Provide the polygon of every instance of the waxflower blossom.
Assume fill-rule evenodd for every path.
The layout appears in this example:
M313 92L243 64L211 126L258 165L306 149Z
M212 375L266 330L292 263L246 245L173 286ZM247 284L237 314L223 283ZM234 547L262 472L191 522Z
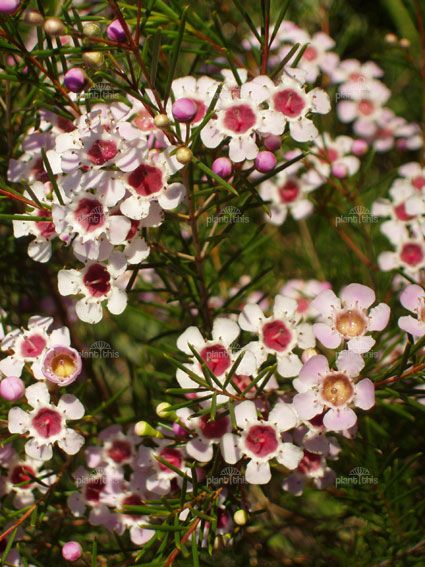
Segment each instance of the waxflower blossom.
M406 287L400 295L400 302L404 308L412 312L416 317L410 315L399 317L398 324L401 329L415 337L421 337L425 335L425 293L423 287L413 284Z
M56 443L66 454L73 455L80 450L84 443L84 438L78 433L67 427L67 421L81 419L85 412L84 407L75 396L68 394L63 395L56 406L51 403L47 387L43 382L27 387L26 396L28 402L33 409L27 413L19 407L14 407L9 411L8 422L9 431L13 434L28 434L29 438L25 445L25 452L30 458L46 461L50 460L53 455L52 446Z
M96 469L108 467L118 468L127 465L133 465L136 457L137 447L141 440L134 432L131 427L125 435L120 425L112 425L99 433L98 438L104 443L100 446L90 446L85 450L87 466Z
M342 289L339 299L332 290L326 290L320 293L313 301L311 305L320 312L321 322L315 323L313 327L316 338L327 348L337 348L346 341L348 349L359 353L368 352L376 342L368 333L375 331L381 331L387 326L390 314L390 309L385 303L380 303L369 311L370 306L375 302L375 293L370 287L353 283Z
M41 368L42 372L48 381L63 386L67 386L76 380L81 372L82 368L82 363L80 354L73 348L66 346L54 346L45 352L41 364Z
M242 457L247 457L249 460L246 466L245 477L250 484L266 484L271 480L270 462L273 458L289 469L296 469L302 457L302 450L292 443L282 442L281 433L294 427L298 421L297 416L290 404L286 404L281 402L277 403L270 413L267 420L257 418L257 410L254 402L247 400L235 406L235 417L237 426L241 430L240 434L226 433L222 439L221 448L224 460L230 464L234 464Z
M323 282L313 279L309 280L293 279L289 279L282 287L280 291L280 295L293 298L297 301L297 311L305 319L318 317L318 312L311 305L312 300L319 295L322 291L332 288L330 282Z
M359 169L360 165L360 161L356 156L352 155L354 141L349 136L338 136L333 140L328 133L324 133L323 137L318 137L314 142L311 155L307 158L311 167L306 176L309 182L314 185L325 183L331 175L339 178L343 178L354 175Z
M290 377L295 376L302 366L299 356L292 351L296 348L307 349L315 346L315 341L311 325L301 321L301 316L297 311L297 301L291 298L277 295L274 303L272 316L266 317L261 308L256 304L247 304L239 316L239 324L242 329L258 335L258 341L252 341L247 348L254 353L259 364L265 361L269 354L275 355L278 363L277 370L284 377Z
M184 450L178 447L170 446L170 441L163 439L155 439L157 447L152 448L141 445L138 450L136 464L145 472L146 478L146 489L151 492L161 495L169 493L172 488L173 481L180 483L182 478L171 468L165 463L169 463L190 477L191 473L185 462L185 454ZM160 461L155 457L159 457L163 461Z
M395 251L383 251L378 257L378 263L381 270L385 271L389 271L397 269L404 269L409 275L419 282L421 272L425 267L425 245L424 238L421 234L415 233L410 236L406 231L398 231L399 239L397 243L394 243Z
M56 476L52 471L43 469L44 463L40 460L27 457L21 460L15 453L8 464L8 473L5 487L7 491L14 493L13 502L14 507L18 509L31 505L35 501L34 491L36 490L43 494L47 491L49 487L55 480ZM43 481L37 482L37 477Z
M42 358L49 348L56 347L70 347L70 338L69 329L65 327L49 331L53 321L52 317L32 316L28 321L28 329L13 329L4 337L1 343L1 351L14 351L10 355L0 361L0 371L9 376L20 377L22 373L25 363L30 364L34 377L39 380L45 379L42 369Z
M123 312L127 303L127 296L124 290L126 283L119 277L126 271L127 265L125 255L114 251L109 258L108 264L96 262L88 262L82 271L73 269L60 271L58 275L58 284L60 295L75 295L80 294L84 296L76 303L76 313L81 320L90 323L97 323L103 318L102 302L106 301L109 312L117 315Z
M314 356L307 361L300 372L299 377L294 380L293 384L298 393L294 396L293 403L301 419L311 419L324 412L323 424L329 431L337 431L346 430L354 426L357 421L357 417L351 406L366 410L370 409L375 404L375 392L373 384L367 377L357 382L354 381L364 367L364 362L360 354L349 351L342 351L339 355L336 362L337 370L330 370L328 362L325 356L321 355Z

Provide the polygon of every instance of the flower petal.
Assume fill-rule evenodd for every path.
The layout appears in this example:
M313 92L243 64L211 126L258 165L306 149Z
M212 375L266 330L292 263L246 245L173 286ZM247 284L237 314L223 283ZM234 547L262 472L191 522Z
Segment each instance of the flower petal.
M64 415L67 420L77 420L83 417L85 413L85 409L82 403L74 395L68 394L64 394L60 399L57 407L60 412Z
M246 467L245 476L247 482L251 484L266 484L271 480L271 475L270 466L268 462L263 463L250 460Z
M361 308L366 309L370 307L374 303L375 299L375 293L372 289L367 286L360 284L354 283L348 285L341 290L340 296L343 302L349 307L353 306L353 307L357 306Z
M368 328L372 331L381 331L387 326L390 316L390 307L384 303L380 303L375 307L370 310L369 315L369 323Z
M336 410L331 409L325 414L323 419L323 423L326 428L331 431L339 431L346 430L354 426L357 421L357 417L354 411L350 408L344 408Z
M370 379L366 378L356 384L355 389L355 393L354 402L356 406L364 410L368 410L375 405L375 388L373 383Z
M303 456L303 450L299 447L291 443L283 443L279 452L277 456L277 461L289 469L292 470L297 468Z

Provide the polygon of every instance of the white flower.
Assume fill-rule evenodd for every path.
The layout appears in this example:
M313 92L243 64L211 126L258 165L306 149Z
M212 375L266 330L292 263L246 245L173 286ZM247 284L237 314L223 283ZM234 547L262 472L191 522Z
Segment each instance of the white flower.
M25 452L30 458L46 461L53 457L52 445L56 443L65 452L70 455L76 454L84 444L84 437L67 426L67 421L81 419L86 411L80 401L74 395L66 394L61 397L57 406L53 405L50 401L50 397L47 387L44 383L38 383L26 388L26 397L29 404L33 409L27 413L19 407L14 407L9 411L8 422L9 431L13 434L28 434L29 438L25 446Z

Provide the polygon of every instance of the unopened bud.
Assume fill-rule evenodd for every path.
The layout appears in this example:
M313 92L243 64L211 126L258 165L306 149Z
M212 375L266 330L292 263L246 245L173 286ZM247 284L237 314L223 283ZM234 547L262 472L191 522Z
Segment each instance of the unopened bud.
M157 114L154 118L154 123L157 128L161 128L161 129L169 127L170 121L166 114Z
M176 158L178 162L184 165L185 165L191 162L193 157L193 153L192 152L188 147L184 146L179 148L178 148L176 152Z
M140 421L136 423L134 431L135 431L136 435L141 436L146 436L158 438L163 438L163 437L162 433L161 433L152 427L148 422L144 421Z
M83 53L82 58L84 62L87 66L96 67L100 67L103 65L104 61L104 57L103 53L94 51L90 52L87 52Z
M161 402L156 408L156 412L159 417L164 419L169 418L173 419L173 421L176 417L176 415L173 410L169 411L171 404L167 402Z
M63 23L59 18L55 17L50 17L45 20L44 25L44 30L46 34L53 37L60 36L65 34L65 27Z
M44 19L41 13L36 10L32 9L29 9L24 12L23 17L24 21L29 24L37 26L42 25L43 25L44 21Z
M246 524L248 520L248 515L246 511L242 509L238 509L234 514L233 517L234 521L237 525L242 526Z
M83 25L83 32L84 36L89 37L94 37L99 36L101 32L101 28L97 23L93 22L88 22Z
M397 43L397 37L396 35L392 33L387 33L385 37L385 41L388 43L393 44Z
M400 46L404 48L406 48L410 47L411 44L409 39L405 38L402 38L400 41Z

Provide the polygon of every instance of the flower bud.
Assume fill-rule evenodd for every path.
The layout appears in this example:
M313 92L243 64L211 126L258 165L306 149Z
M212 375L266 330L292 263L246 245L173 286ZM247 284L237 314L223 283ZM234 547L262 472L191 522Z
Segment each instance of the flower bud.
M281 146L281 137L276 135L268 135L264 140L264 145L268 151L277 151Z
M348 169L345 165L340 163L337 163L332 165L332 174L336 177L340 179L346 177L348 173Z
M87 81L87 77L85 73L80 67L75 67L69 70L68 70L64 77L64 85L72 92L77 93L81 92L84 88Z
M9 15L14 13L18 8L20 4L20 0L0 0L0 13Z
M176 158L178 162L184 165L188 164L192 161L193 155L192 151L188 148L188 147L185 146L178 148L176 152Z
M135 424L135 426L134 430L136 435L141 436L146 436L158 438L163 438L163 434L153 428L148 422L144 421L140 421Z
M113 41L122 42L126 42L127 38L125 31L120 21L116 19L107 27L107 31L106 33L108 38Z
M88 22L83 25L83 34L87 37L94 37L99 36L101 32L101 28L100 27L97 23L93 22Z
M64 559L68 561L73 562L77 560L81 557L82 553L82 547L78 542L74 541L68 541L62 548L62 555Z
M23 381L18 377L7 377L0 382L0 396L4 399L8 401L15 401L19 399L24 395L25 391L25 386Z
M175 413L172 409L172 412L167 409L171 407L171 404L167 402L161 402L156 408L156 413L159 417L163 419L170 418L174 419L175 417Z
M154 118L154 123L157 128L166 128L169 126L170 122L168 116L165 114L157 114Z
M87 52L83 53L82 58L84 62L87 66L96 67L100 67L103 65L104 61L104 56L102 52L92 51L91 52Z
M394 44L397 43L397 37L396 35L392 33L389 33L385 35L385 41L390 44Z
M191 122L195 117L197 113L198 109L196 103L192 100L188 98L181 98L176 100L172 106L172 113L175 120L179 122Z
M368 149L368 145L366 141L362 139L358 139L353 142L351 150L354 155L359 156L360 156L366 153Z
M232 176L233 165L230 159L225 157L221 157L214 160L211 168L214 173L224 179L228 179Z
M399 41L401 47L406 48L410 47L411 43L409 39L405 38L400 39L400 43Z
M41 13L36 10L32 9L29 9L24 11L23 17L24 21L29 24L37 26L45 24L44 23L44 19Z
M271 171L275 168L277 162L276 158L272 152L268 151L262 151L257 154L255 161L255 167L259 172L263 173L267 173Z
M233 517L234 521L237 525L242 526L246 524L248 520L248 515L246 511L242 509L238 509L234 514Z
M44 25L44 30L47 35L54 37L64 35L66 30L62 20L56 17L50 17L45 20Z

